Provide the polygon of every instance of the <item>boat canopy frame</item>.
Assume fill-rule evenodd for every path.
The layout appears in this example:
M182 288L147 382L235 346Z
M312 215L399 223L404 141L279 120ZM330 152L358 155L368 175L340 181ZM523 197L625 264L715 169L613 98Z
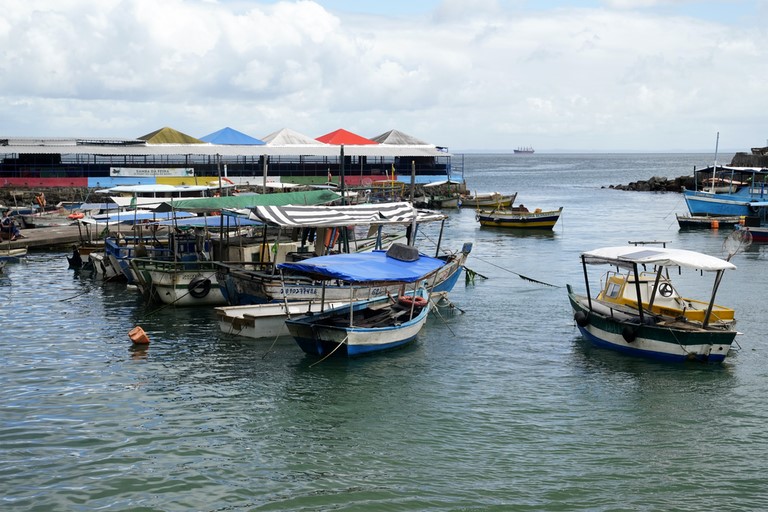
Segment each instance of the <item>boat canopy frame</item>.
M589 276L587 265L609 264L629 271L634 274L638 312L640 323L644 323L644 311L640 288L640 266L653 265L656 272L654 286L649 299L649 313L651 314L653 301L659 286L662 271L668 267L690 268L702 271L715 272L715 278L707 309L702 324L704 328L708 326L715 303L715 299L725 271L735 269L735 265L726 260L689 250L666 248L639 248L635 246L620 246L616 247L606 247L582 253L581 257L584 275L589 309L593 311L592 299L589 284Z

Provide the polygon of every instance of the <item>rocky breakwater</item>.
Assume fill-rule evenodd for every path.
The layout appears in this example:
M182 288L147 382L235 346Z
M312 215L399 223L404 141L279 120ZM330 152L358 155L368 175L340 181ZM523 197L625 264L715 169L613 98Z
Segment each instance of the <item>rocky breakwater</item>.
M626 185L611 185L603 188L608 188L620 190L635 191L658 192L682 192L684 188L691 189L695 188L693 176L683 176L671 179L663 177L657 177L655 176L647 180L632 182Z

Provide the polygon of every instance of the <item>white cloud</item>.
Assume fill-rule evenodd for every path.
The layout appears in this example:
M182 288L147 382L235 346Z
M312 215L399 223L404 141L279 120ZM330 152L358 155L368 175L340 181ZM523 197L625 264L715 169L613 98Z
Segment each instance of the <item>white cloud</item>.
M708 147L714 130L738 132L746 148L766 135L749 131L764 124L766 71L762 65L768 46L759 30L643 11L559 8L543 12L524 12L491 0L467 10L466 2L446 1L429 16L391 17L334 14L312 1L284 1L270 4L202 1L0 0L5 16L0 22L0 133L7 135L91 135L137 136L166 125L199 136L230 125L259 137L285 126L315 136L343 127L370 137L394 127L438 144L459 148L503 149L525 144L565 149L667 149Z

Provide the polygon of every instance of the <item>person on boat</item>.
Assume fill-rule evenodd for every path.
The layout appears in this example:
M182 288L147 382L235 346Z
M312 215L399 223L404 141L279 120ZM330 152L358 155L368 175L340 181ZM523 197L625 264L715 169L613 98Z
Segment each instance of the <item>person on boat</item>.
M518 211L523 212L529 212L529 210L522 204L520 204L519 208L518 206Z
M10 240L13 241L19 238L25 238L20 232L19 228L14 221L10 216L10 210L4 210L2 220L0 220L0 228L3 233L7 233L10 237Z

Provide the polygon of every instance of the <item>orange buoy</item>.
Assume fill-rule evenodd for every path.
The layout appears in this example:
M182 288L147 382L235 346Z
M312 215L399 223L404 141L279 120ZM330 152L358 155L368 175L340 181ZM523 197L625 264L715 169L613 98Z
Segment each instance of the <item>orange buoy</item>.
M712 220L711 223L711 228L716 230L719 229L719 221L717 220Z
M84 217L84 214L82 213L73 213L69 215L68 214L68 218L73 220L80 219Z
M149 344L149 339L144 330L140 326L136 326L131 330L129 331L128 335L132 342L136 344Z

